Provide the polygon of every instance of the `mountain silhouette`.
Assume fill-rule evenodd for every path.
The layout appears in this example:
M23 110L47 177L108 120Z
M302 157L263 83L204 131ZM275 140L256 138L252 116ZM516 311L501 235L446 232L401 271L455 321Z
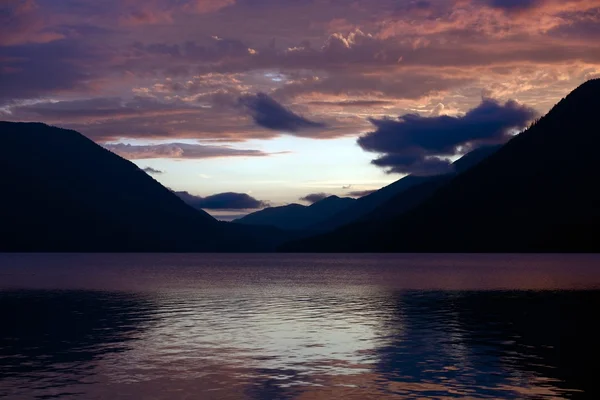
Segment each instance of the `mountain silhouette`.
M101 147L77 132L37 123L0 122L0 137L5 149L0 155L3 193L0 197L0 251L97 252L148 251L241 251L268 250L282 233L263 229L250 229L220 222L203 211L193 209L134 164Z
M398 215L417 205L432 194L438 188L449 182L453 176L470 168L478 163L500 148L497 144L496 146L484 146L465 155L453 163L454 171L440 176L422 176L408 175L366 196L357 199L355 203L326 220L310 228L315 231L326 232L354 222L387 217Z
M285 245L281 248L288 251L386 251L409 252L584 252L600 250L600 192L596 187L600 172L600 135L597 111L600 107L600 80L596 79L583 84L558 103L549 113L483 161L455 177L418 206L394 218L357 223L343 227L334 232Z
M309 206L305 206L300 204L291 204L279 207L270 207L260 211L255 212L237 220L233 221L234 223L254 225L266 225L288 230L303 230L319 224L341 211L346 209L357 201L351 198L341 198L337 196L329 196Z
M432 176L418 184L411 187L396 195L360 220L364 221L382 219L398 216L408 211L417 206L433 195L438 189L451 182L455 176L473 167L499 149L501 145L490 145L476 149L468 153L453 163L454 172L437 176Z

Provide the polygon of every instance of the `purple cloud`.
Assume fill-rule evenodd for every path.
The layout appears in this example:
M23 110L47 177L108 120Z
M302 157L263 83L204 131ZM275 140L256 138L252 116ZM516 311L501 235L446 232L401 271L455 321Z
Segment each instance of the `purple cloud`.
M480 2L494 8L502 9L508 11L515 11L524 10L528 9L535 8L547 1L545 0L482 0Z
M377 191L378 190L364 190L362 191L353 191L348 193L348 196L353 197L358 197L358 198L366 196L371 194Z
M205 197L196 196L185 191L173 192L185 202L192 207L200 209L219 210L232 210L253 209L257 209L269 206L268 202L258 200L248 194L242 193L236 193L230 192L217 194Z
M99 1L3 0L0 9L0 111L3 119L46 122L78 130L99 142L115 141L121 138L168 139L186 138L231 141L275 138L281 131L315 139L355 135L364 129L356 119L384 113L399 114L431 101L444 102L450 96L458 102L453 108L464 111L482 88L496 88L495 97L516 96L544 111L577 84L597 75L600 63L598 17L600 5L596 0L438 0L345 0L321 2L206 0L107 0ZM545 16L532 24L532 12ZM240 113L240 103L252 119ZM439 161L429 159L428 167Z
M319 128L325 127L325 124L311 121L291 111L283 106L266 94L262 93L254 95L247 95L240 98L239 102L248 110L254 121L258 125L268 129L282 131L290 133L297 133L303 130Z
M503 104L493 99L483 99L482 103L462 116L455 117L449 116L425 117L415 114L408 114L395 119L369 119L377 129L358 138L358 143L364 150L383 154L371 163L384 168L388 168L388 172L422 175L433 175L442 173L452 168L449 161L438 157L458 154L458 147L474 147L486 143L498 143L508 140L511 132L525 127L538 114L535 110L511 100Z
M309 194L300 198L299 200L307 202L311 204L313 204L326 198L332 195L325 193L320 192L322 193L315 193Z

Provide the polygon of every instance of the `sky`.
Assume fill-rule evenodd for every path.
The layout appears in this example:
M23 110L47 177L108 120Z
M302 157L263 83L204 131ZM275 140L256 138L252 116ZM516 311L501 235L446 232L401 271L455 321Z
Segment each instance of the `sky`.
M75 130L138 165L158 181L221 218L227 219L265 207L298 202L306 205L323 194L358 197L409 174L428 175L446 172L452 160L478 146L505 141L544 113L579 84L600 75L600 0L0 0L0 120L38 121Z

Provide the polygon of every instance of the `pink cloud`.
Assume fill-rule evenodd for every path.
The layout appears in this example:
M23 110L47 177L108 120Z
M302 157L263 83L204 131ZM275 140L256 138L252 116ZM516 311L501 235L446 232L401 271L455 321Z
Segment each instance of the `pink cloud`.
M215 12L221 9L235 4L237 0L190 0L186 2L183 8L185 11L189 11L201 14Z
M260 157L269 156L270 154L258 150L233 148L228 146L220 146L196 144L176 143L172 143L153 145L135 145L119 143L115 144L105 144L104 147L121 156L130 160L163 158L178 159L199 159L210 158L233 157Z
M125 15L120 18L120 24L127 26L134 26L164 24L172 24L176 19L178 14L186 13L201 14L213 13L221 9L234 4L236 0L188 0L181 2L176 2L172 0L147 0L143 1L135 0L126 0L124 3L124 11Z
M262 92L308 120L325 122L327 128L310 132L309 137L328 138L359 134L369 127L367 118L414 112L428 113L440 109L457 115L477 105L484 90L503 100L514 96L543 111L579 83L600 73L600 13L600 0L424 0L248 1L120 0L63 2L6 0L2 4L0 31L0 110L3 119L38 120L75 128L101 142L125 137L170 139L191 138L223 142L275 138L282 133L257 126L236 104L241 97Z
M0 5L0 46L9 46L27 43L47 43L64 38L63 34L53 31L44 15L43 11L39 7L35 0L4 0Z

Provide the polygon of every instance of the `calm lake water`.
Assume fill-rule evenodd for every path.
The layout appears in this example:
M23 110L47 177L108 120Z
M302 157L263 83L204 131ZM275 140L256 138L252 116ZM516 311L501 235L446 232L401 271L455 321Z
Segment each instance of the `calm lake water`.
M581 255L0 255L0 399L266 399L503 398L526 399L599 398L600 323L600 256Z

